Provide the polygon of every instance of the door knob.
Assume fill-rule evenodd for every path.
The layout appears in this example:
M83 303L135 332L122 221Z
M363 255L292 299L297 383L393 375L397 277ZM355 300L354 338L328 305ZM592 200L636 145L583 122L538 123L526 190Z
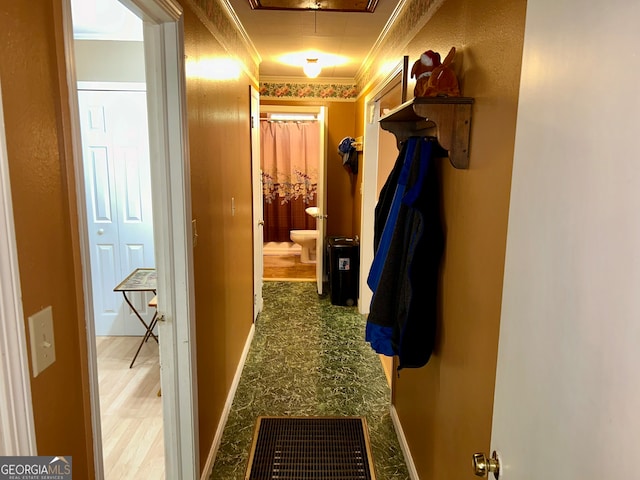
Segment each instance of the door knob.
M492 454L491 458L487 458L484 453L477 453L473 454L473 460L474 472L476 476L487 478L489 477L489 473L493 473L494 478L498 480L500 472L500 461L498 453L495 450Z
M104 233L104 229L101 228L97 230L97 234L99 235L103 235Z

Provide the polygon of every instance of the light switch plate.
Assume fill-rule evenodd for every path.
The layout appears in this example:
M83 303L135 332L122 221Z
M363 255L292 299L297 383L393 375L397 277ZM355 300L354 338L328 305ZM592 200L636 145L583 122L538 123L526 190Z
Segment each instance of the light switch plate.
M49 306L28 318L30 337L32 364L33 376L35 377L55 361L55 347L53 329L52 307Z

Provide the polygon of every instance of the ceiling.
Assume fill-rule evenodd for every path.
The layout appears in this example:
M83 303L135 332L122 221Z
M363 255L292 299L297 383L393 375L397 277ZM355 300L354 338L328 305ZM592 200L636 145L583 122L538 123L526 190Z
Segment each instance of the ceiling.
M88 40L105 40L138 41L143 41L143 29L141 20L132 13L117 0L71 0L73 23L74 38Z
M302 66L306 58L316 58L323 67L318 79L328 81L348 80L352 81L394 11L399 0L357 0L228 0L230 4L262 59L259 69L260 77L294 77L303 78ZM86 39L142 40L142 27L140 21L116 0L72 0L75 37ZM335 8L369 10L374 12L361 12L326 10ZM261 4L263 8L251 9L250 1L255 5ZM288 8L283 10L273 8Z
M353 79L398 4L398 0L379 0L373 13L365 12L346 12L317 10L318 3L312 0L308 0L310 6L304 10L288 10L250 9L249 0L228 0L262 59L260 66L260 77L304 77L301 66L305 59L315 56L310 51L320 52L319 62L324 64L319 78L324 79L336 78ZM291 58L285 61L281 58L288 54ZM343 62L336 65L330 65L335 60ZM323 54L330 56L323 59Z

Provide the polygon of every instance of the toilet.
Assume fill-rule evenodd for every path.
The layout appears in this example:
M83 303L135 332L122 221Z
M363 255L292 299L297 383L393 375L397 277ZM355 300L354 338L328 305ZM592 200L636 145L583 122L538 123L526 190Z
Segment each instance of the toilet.
M290 230L290 239L301 247L300 263L315 263L316 259L316 250L317 230Z

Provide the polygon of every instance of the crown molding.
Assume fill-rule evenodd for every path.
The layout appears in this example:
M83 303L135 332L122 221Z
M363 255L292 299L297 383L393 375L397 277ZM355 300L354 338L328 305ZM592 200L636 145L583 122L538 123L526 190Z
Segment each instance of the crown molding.
M258 71L259 65L262 60L253 43L227 0L185 0L185 4L189 5L196 15L207 29L229 54L239 59L244 71L254 83L258 84Z
M220 0L221 3L227 14L230 18L245 46L255 63L258 64L262 62L262 58L254 44L245 29L232 6L228 0Z
M379 50L381 50L382 46L387 40L388 35L400 15L403 11L406 5L410 0L401 0L394 9L392 13L372 47L363 61L361 66L356 73L356 78L358 78L371 67L375 60L375 56Z
M445 0L402 0L395 9L376 42L363 62L362 66L356 74L356 82L360 91L365 91L381 78L389 74L389 68L393 68L402 55L406 54L406 48L409 43L423 28L441 6ZM396 58L396 61L389 61ZM385 65L390 66L385 69Z

